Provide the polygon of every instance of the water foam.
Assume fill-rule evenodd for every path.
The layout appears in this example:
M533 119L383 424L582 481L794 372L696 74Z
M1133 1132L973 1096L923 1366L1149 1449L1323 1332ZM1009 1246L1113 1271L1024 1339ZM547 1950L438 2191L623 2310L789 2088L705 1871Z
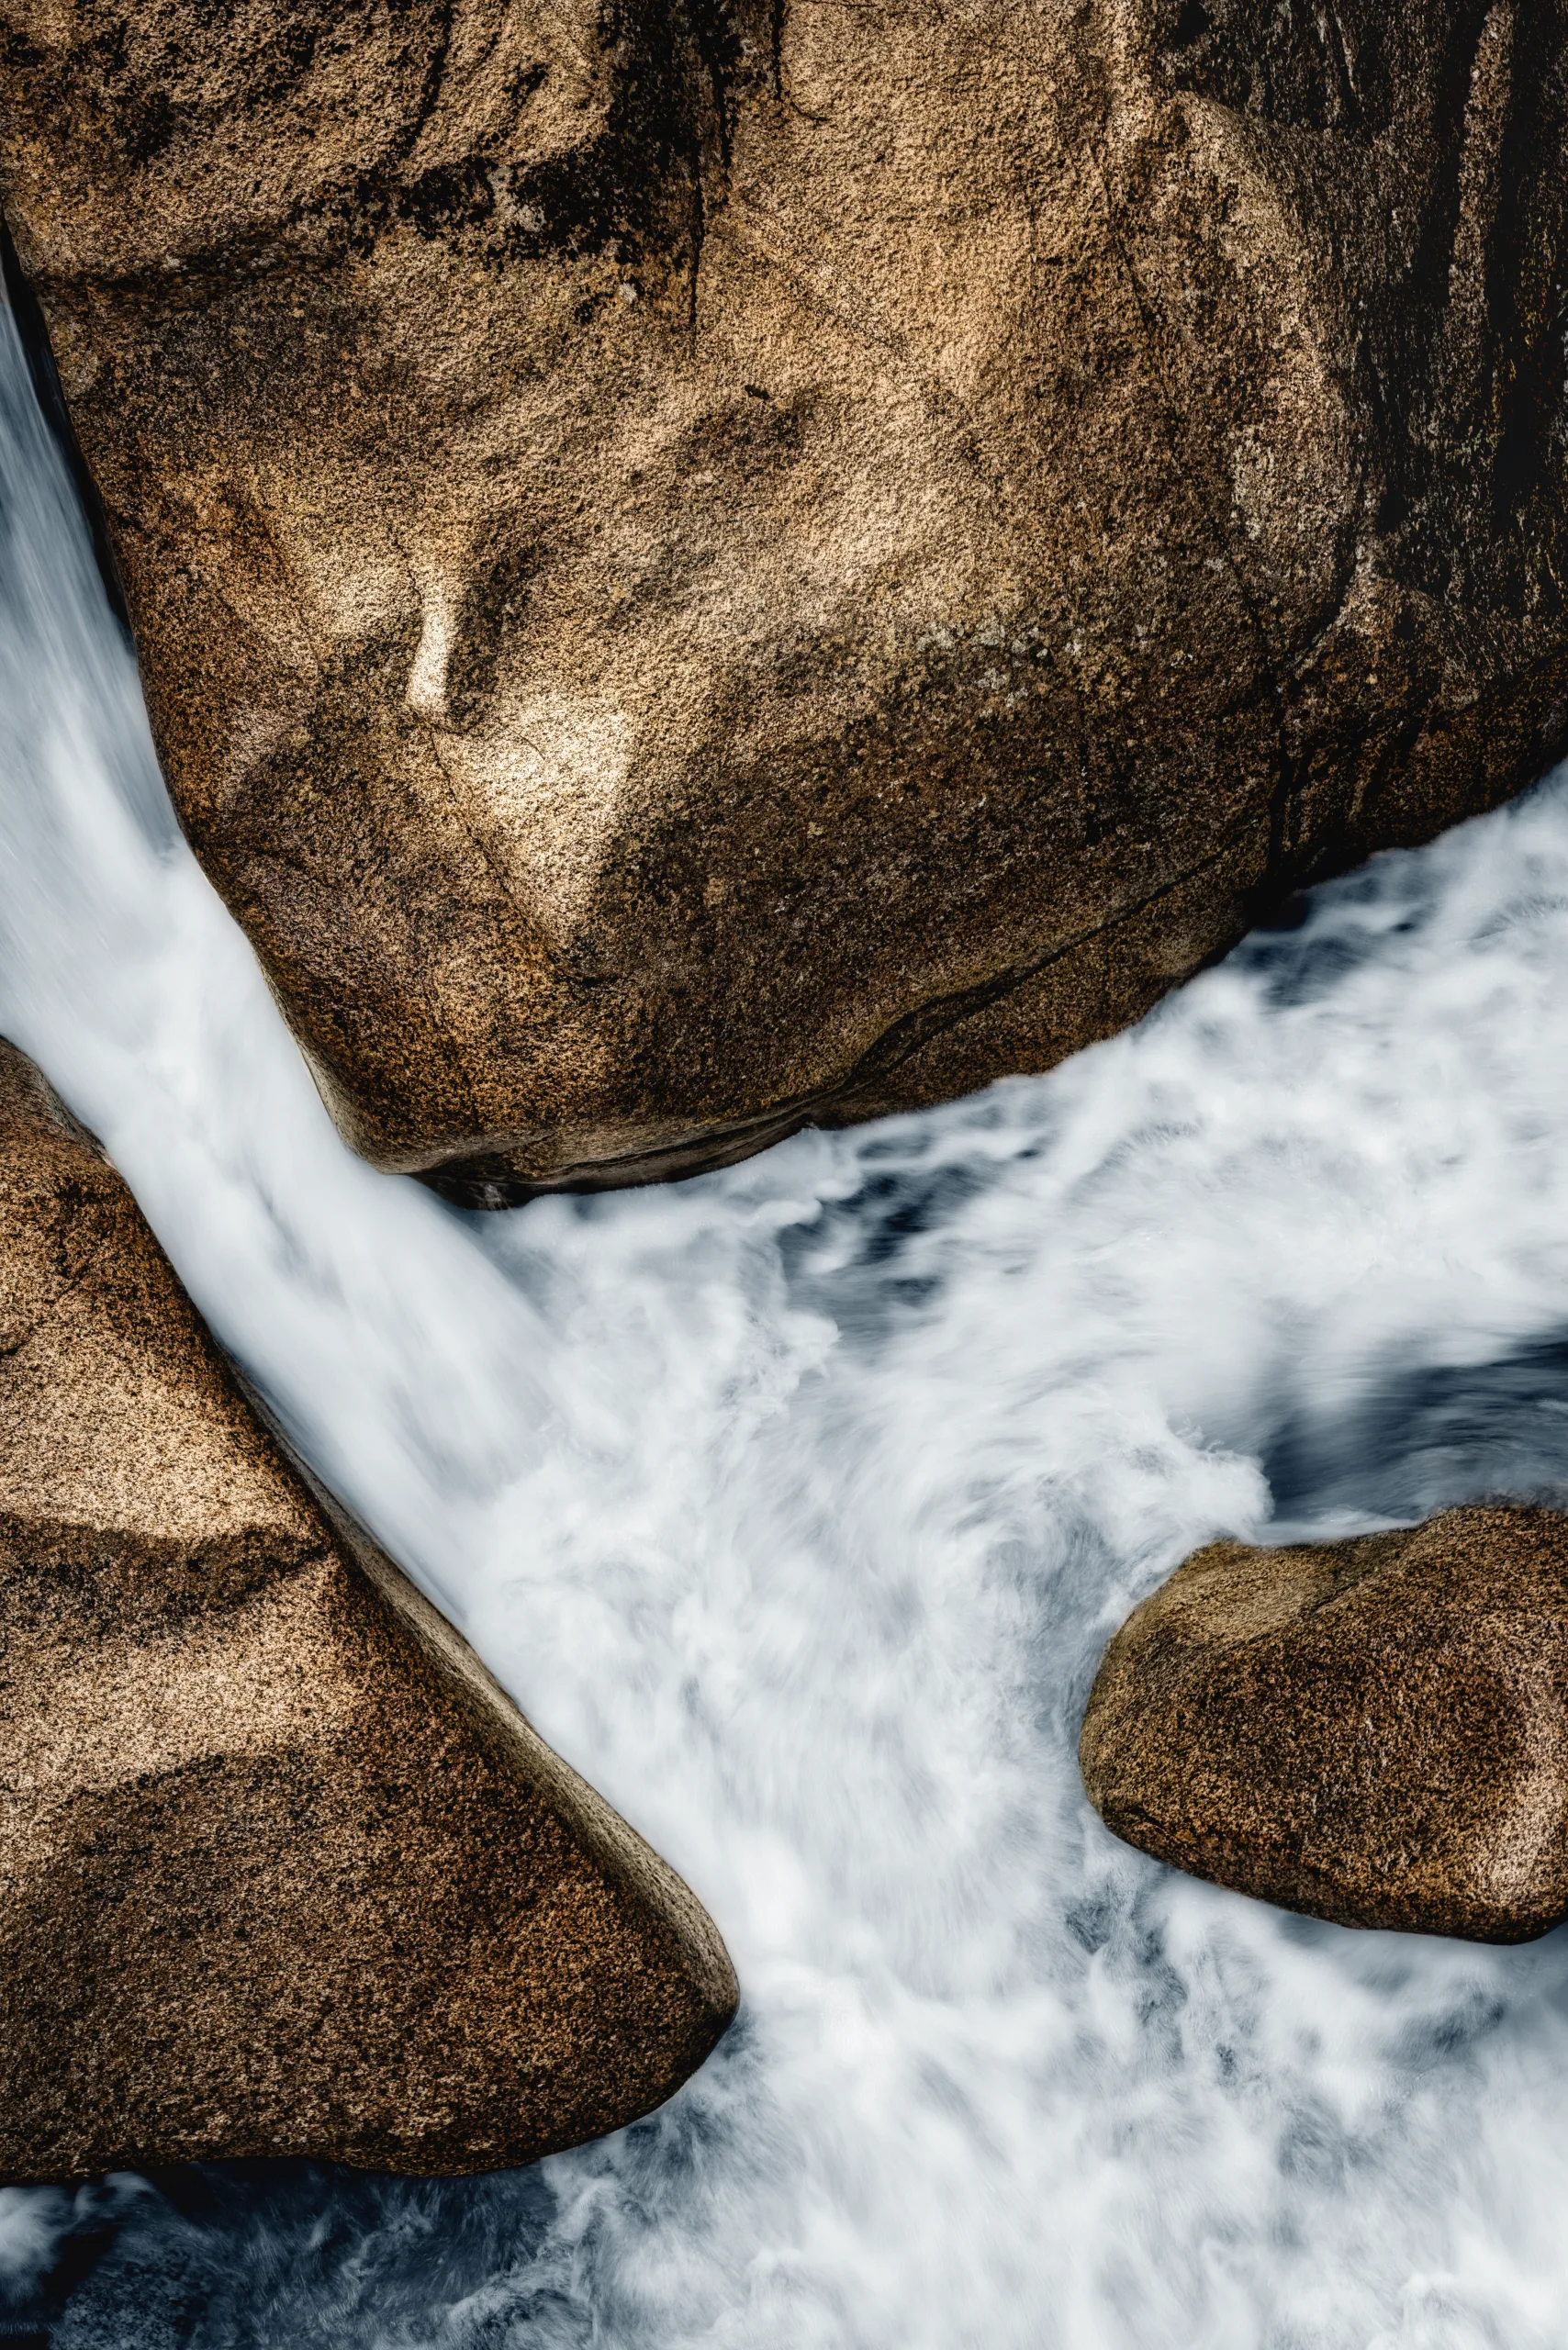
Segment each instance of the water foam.
M0 2258L18 2324L63 2350L635 2344L638 2350L1131 2350L1149 2345L1550 2350L1568 2288L1568 1935L1515 1953L1336 1931L1181 1880L1113 1841L1086 1810L1073 1763L1077 1722L1100 1648L1129 1602L1216 1531L1364 1526L1482 1491L1562 1492L1568 1447L1568 785L1318 893L1301 929L1256 938L1132 1032L1055 1072L922 1117L796 1140L736 1170L661 1190L470 1218L353 1160L333 1135L250 956L171 822L126 646L107 611L73 498L0 318L0 1027L37 1057L124 1170L199 1304L318 1466L454 1616L544 1730L681 1868L720 1919L745 1988L742 2020L706 2071L649 2123L522 2175L436 2186L264 2166L0 2196Z

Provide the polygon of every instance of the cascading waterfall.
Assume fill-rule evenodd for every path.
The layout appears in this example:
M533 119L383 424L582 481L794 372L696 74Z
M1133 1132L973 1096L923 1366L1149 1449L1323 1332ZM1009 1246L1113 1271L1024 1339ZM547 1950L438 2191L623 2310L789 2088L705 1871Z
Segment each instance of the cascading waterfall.
M156 770L134 671L7 318L0 319L0 1027L37 1058L122 1168L198 1304L318 1468L456 1619L543 1730L679 1867L721 1922L745 1991L741 2021L705 2071L652 2121L523 2174L435 2185L267 2165L0 2196L0 2264L13 2333L68 2350L495 2350L496 2345L727 2350L1557 2350L1568 2278L1568 1935L1511 1952L1336 1930L1179 1878L1115 1843L1087 1810L1074 1764L1079 1714L1103 1640L1129 1604L1204 1538L1362 1528L1485 1492L1555 1494L1568 1472L1568 791L1551 781L1522 803L1318 893L1300 928L1257 937L1129 1033L1059 1069L929 1114L792 1142L742 1168L678 1186L471 1218L356 1161L337 1140L244 944L179 838Z

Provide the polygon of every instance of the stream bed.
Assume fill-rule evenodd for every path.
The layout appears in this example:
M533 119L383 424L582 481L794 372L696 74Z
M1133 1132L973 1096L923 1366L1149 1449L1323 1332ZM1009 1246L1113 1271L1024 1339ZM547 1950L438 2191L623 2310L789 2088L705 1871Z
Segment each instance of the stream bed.
M0 309L0 1029L33 1056L112 1153L198 1304L313 1464L461 1627L543 1731L682 1871L720 1923L744 1986L740 2020L703 2072L650 2121L528 2171L471 2181L399 2182L297 2165L239 2165L0 2194L0 2340L87 2350L1561 2350L1568 2277L1568 1931L1509 1951L1327 1928L1179 1877L1112 1840L1081 1796L1074 1746L1097 1657L1126 1609L1204 1539L1364 1529L1484 1494L1562 1497L1568 1486L1568 780L1315 893L1298 927L1256 935L1128 1033L1056 1070L928 1113L791 1141L739 1169L664 1188L471 1216L357 1161L338 1140L245 944L184 845L157 775L130 651L108 608L72 488Z

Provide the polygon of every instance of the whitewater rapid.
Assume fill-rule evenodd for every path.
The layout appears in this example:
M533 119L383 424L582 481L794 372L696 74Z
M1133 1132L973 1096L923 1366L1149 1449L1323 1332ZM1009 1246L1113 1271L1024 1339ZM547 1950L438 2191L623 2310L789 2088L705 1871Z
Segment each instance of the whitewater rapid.
M1508 1953L1316 1926L1175 1876L1112 1841L1086 1807L1073 1759L1081 1710L1103 1642L1131 1602L1208 1537L1364 1527L1489 1491L1560 1495L1568 1481L1568 789L1558 779L1500 813L1316 894L1300 928L1256 937L1129 1033L1062 1068L930 1114L793 1141L739 1169L681 1185L473 1218L356 1161L338 1142L245 946L178 836L156 771L130 654L109 612L71 490L0 313L0 1022L106 1143L202 1309L322 1473L457 1621L542 1729L681 1869L720 1921L745 1987L741 2020L705 2070L654 2121L524 2174L433 2185L267 2166L0 2195L0 2273L15 2338L86 2350L1561 2350L1568 2286L1568 1934Z

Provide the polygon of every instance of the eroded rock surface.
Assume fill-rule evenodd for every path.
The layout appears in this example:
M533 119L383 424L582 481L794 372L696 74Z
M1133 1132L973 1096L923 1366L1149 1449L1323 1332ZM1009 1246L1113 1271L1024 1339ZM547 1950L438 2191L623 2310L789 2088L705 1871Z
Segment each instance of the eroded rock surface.
M1201 1550L1136 1610L1111 1644L1092 1689L1080 1745L1084 1784L1114 1832L1173 1865L1279 1904L1340 1922L1508 1942L1538 1937L1568 1915L1568 1519L1546 1510L1485 1507L1452 1510L1417 1528L1338 1543L1269 1550L1224 1542Z
M703 2058L734 2010L734 1979L712 1924L680 1882L535 1735L462 1642L379 1553L339 1538L256 1424L125 1189L28 1064L0 1046L0 2178L50 2178L193 2158L297 2154L416 2173L510 2165L618 2126L660 2103Z
M1562 0L1351 0L1331 11L1208 0L909 0L873 9L830 0L0 0L0 196L50 329L73 417L106 504L163 757L191 840L253 940L344 1132L373 1158L476 1198L668 1172L745 1152L807 1118L857 1118L1039 1066L1130 1019L1299 881L1485 807L1528 779L1563 741L1565 15Z

